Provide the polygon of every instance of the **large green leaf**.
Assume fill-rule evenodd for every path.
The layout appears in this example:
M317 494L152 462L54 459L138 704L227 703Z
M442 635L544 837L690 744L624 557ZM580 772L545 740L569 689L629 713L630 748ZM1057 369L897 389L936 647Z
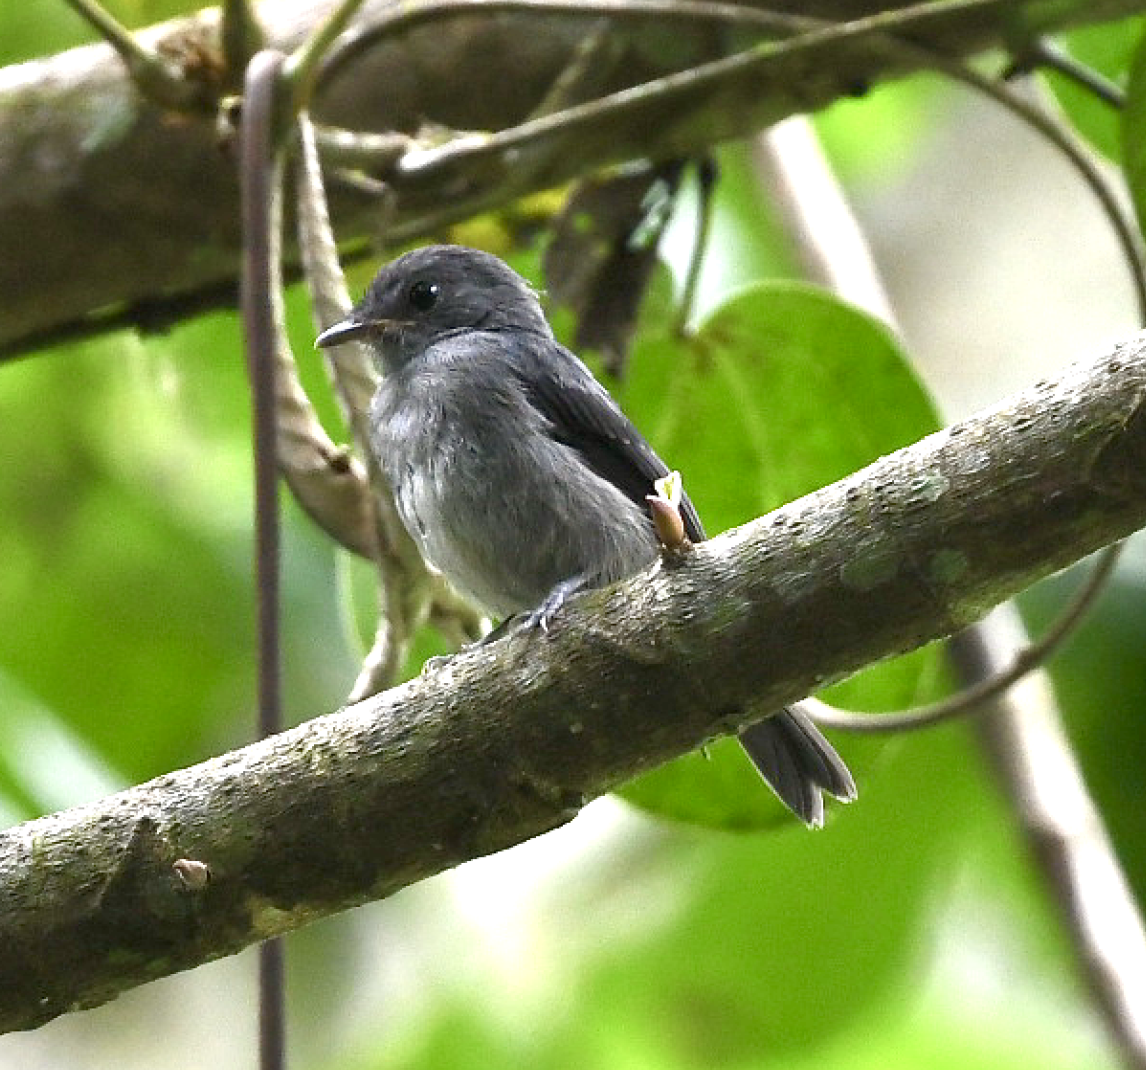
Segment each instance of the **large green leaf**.
M884 453L922 437L937 427L935 412L889 331L870 317L811 286L786 282L756 285L718 307L687 344L662 331L644 331L624 396L625 405L671 465L679 466L711 533L747 520L851 472ZM723 827L752 828L775 824L783 812L736 746L727 741L653 771L625 788L622 795L640 806L666 816ZM872 708L893 708L918 701L933 691L937 674L935 657L924 653L883 665L862 675L839 692L843 701ZM848 759L862 769L879 749L869 744L849 748Z

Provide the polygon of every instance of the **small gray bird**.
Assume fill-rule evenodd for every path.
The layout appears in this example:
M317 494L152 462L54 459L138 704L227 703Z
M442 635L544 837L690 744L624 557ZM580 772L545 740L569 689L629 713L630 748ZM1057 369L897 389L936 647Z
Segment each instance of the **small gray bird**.
M576 356L557 342L531 286L496 256L475 249L443 245L418 248L383 267L350 317L323 332L315 343L322 348L357 338L371 347L383 376L372 406L373 447L392 488L402 520L428 562L480 608L500 619L527 612L543 626L570 593L615 582L652 564L660 549L645 498L668 469L602 385ZM796 710L784 710L742 731L740 739L753 763L784 803L809 825L823 824L823 791L845 801L856 797L855 784L846 766L813 724ZM680 507L687 534L695 542L706 538L694 505L683 496Z

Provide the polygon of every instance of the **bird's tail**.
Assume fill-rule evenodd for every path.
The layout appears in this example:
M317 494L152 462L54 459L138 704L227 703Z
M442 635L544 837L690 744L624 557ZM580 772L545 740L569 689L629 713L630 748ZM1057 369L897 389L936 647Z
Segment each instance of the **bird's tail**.
M787 708L741 730L739 739L748 756L764 779L786 805L810 827L821 827L824 820L823 791L845 802L856 798L857 789L850 771L828 741L805 714L793 708Z

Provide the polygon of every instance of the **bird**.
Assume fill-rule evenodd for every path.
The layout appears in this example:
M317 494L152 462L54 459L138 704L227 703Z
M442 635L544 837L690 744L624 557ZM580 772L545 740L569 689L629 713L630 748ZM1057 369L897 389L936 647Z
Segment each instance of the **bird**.
M429 245L409 251L381 268L361 300L344 319L320 333L315 344L323 348L355 340L367 345L381 374L370 412L371 446L393 492L400 517L427 562L487 615L506 621L524 614L528 622L545 628L570 594L620 581L651 565L662 551L645 498L670 470L590 369L555 338L535 289L505 262L491 253L458 245ZM844 802L856 798L856 785L845 763L806 715L789 706L740 731L739 739L754 766L784 804L811 828L824 824L824 792ZM706 538L698 512L686 493L678 504L687 537L697 543Z

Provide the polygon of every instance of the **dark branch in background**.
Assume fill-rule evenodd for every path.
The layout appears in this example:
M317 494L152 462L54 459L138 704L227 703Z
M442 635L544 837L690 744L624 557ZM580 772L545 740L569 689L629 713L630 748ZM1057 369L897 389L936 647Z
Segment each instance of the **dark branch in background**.
M238 73L246 71L250 60L263 45L265 33L249 0L222 0L220 37L223 65L227 80L237 87L241 80Z
M569 820L586 800L739 724L753 709L778 707L878 659L960 630L1015 591L1146 524L1146 336L1139 336L1092 365L1082 365L788 506L619 585L572 600L544 638L531 629L461 654L443 668L337 714L94 804L18 826L0 835L0 1028L29 1028L65 1011L105 1001L126 987L189 967L407 885L462 861L509 846ZM192 888L173 866L186 858L208 865L212 880Z
M176 303L238 275L237 189L231 165L217 147L213 122L192 109L176 122L138 96L109 46L96 46L8 69L0 79L0 249L0 290L6 295L0 345L9 354L105 310L163 298ZM729 35L681 34L671 69L645 36L663 32L656 20L627 17L613 25L628 50L600 93L629 92L625 107L572 121L571 109L528 123L507 143L476 153L472 139L437 154L413 149L390 177L408 180L394 200L396 236L445 203L498 206L517 193L503 149L529 150L530 189L566 181L613 161L694 156L721 139L745 134L790 113L815 109L862 86L919 68L874 38L860 40L841 27L810 41L770 44L719 81L692 78L680 71L719 59L714 42L729 36L745 45L758 30L732 28ZM493 25L474 12L443 25L418 29L368 52L330 81L314 105L318 121L357 129L416 133L423 119L456 129L504 131L520 122L548 95L591 26L607 15L501 14ZM1146 9L1146 0L1026 0L924 9L898 3L882 16L888 34L911 24L912 39L955 57L1010 43L1019 24L1039 33ZM222 91L218 14L206 13L143 34L148 47L179 64L182 75L205 92ZM286 0L263 8L268 43L289 52L328 6L319 0ZM344 190L333 206L335 226L346 241L373 234L377 202ZM852 9L844 0L822 0L799 5L800 16L785 16L791 27L807 16L837 22ZM363 20L385 18L395 5L376 0L363 6ZM647 85L678 74L672 94L652 92ZM53 279L53 302L42 302L37 280ZM503 69L526 71L520 79L502 79ZM523 137L547 122L541 141Z
M1017 58L1003 75L1008 79L1040 69L1053 70L1089 92L1098 99L1109 106L1121 109L1125 104L1125 92L1117 85L1090 67L1076 59L1055 43L1044 38L1036 38L1030 42L1025 53Z
M697 216L695 234L679 301L674 330L679 337L684 337L690 329L698 283L711 229L714 191L719 177L717 162L713 156L704 156L697 162Z

